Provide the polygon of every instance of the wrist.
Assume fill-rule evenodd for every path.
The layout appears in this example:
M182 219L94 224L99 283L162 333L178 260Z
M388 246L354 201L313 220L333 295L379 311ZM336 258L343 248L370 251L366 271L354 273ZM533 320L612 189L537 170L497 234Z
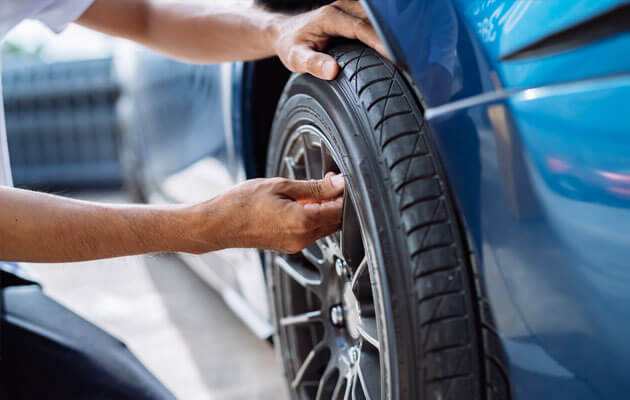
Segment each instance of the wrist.
M227 227L225 222L229 220L227 207L222 207L220 199L214 198L201 203L185 206L177 211L177 218L181 226L181 233L180 249L176 251L197 254L201 254L222 249L226 247L224 243L225 241L223 237Z
M276 13L269 13L263 25L263 36L265 39L266 47L270 50L273 55L278 55L278 52L276 48L276 44L280 35L280 28L284 22L288 17L287 15Z

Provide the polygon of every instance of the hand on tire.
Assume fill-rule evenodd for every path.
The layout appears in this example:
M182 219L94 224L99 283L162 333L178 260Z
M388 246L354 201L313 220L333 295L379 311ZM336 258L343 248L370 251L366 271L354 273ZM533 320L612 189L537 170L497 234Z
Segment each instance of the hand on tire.
M276 35L274 42L274 47L280 59L289 70L300 73L309 73L321 79L330 80L336 78L339 68L335 59L329 55L322 53L331 37L339 36L358 40L373 48L387 58L387 54L384 47L373 28L361 4L354 0L340 0L312 11L294 16L284 16L278 20Z
M322 180L299 181L282 178L256 179L244 182L214 199L196 206L207 208L206 213L212 218L221 213L221 223L216 228L222 232L207 232L207 238L219 239L221 243L214 243L200 252L210 251L215 248L242 247L273 250L289 253L296 253L320 238L331 234L340 229L343 200L344 180L343 176L330 173Z

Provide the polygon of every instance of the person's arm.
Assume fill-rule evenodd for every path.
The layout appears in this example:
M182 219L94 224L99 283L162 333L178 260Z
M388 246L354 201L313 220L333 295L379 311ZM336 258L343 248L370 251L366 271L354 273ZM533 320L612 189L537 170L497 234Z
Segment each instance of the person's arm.
M385 51L360 4L353 0L341 0L313 11L292 16L269 12L259 9L219 9L210 2L206 4L187 4L183 1L135 0L96 0L76 22L91 29L132 40L184 61L202 63L256 59L277 55L288 68L295 72L307 72L324 79L333 79L339 70L335 59L321 52L325 47L330 37L341 36L360 40L385 55Z
M297 252L319 238L330 234L339 228L341 221L343 179L341 175L329 175L322 181L293 181L281 178L250 180L207 201L192 205L170 206L110 205L81 201L35 192L0 186L0 260L9 261L53 262L77 261L156 252L180 252L201 253L232 247L248 247L277 250L290 253Z

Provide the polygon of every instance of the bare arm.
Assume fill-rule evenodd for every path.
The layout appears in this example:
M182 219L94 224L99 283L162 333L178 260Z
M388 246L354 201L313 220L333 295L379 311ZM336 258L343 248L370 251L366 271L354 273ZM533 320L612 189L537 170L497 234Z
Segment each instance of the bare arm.
M181 217L182 209L107 205L74 200L36 192L4 187L0 187L0 258L5 260L32 261L72 261L96 258L106 258L120 255L150 252L183 250L187 247Z
M279 178L248 181L203 203L181 206L108 205L74 200L46 194L0 186L0 259L7 261L59 262L85 260L155 252L182 252L201 253L232 247L252 247L290 252L298 251L320 237L330 234L340 228L343 182L328 176L324 181L292 181Z
M361 5L355 0L341 0L317 10L293 16L272 13L258 9L220 9L204 4L187 4L181 1L123 0L96 0L93 4L76 22L82 25L111 35L130 39L176 58L190 62L202 63L256 59L277 55L289 69L295 72L307 72L324 79L334 79L338 70L337 64L333 58L321 52L331 36L341 36L358 39L386 54L383 47L371 26Z

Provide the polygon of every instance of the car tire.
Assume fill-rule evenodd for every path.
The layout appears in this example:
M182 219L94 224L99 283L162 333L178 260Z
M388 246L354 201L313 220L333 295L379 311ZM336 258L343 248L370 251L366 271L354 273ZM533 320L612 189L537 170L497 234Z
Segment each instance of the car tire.
M326 142L336 154L336 168L346 176L345 208L354 208L364 242L364 250L373 260L369 266L380 348L380 395L359 394L356 398L409 399L460 399L507 398L507 386L500 384L492 388L485 383L484 354L473 274L446 179L420 106L405 79L393 64L367 47L351 42L339 44L328 51L339 63L341 72L333 82L322 81L309 75L293 75L287 83L276 112L270 141L267 169L267 176L287 175L283 166L292 133L308 125L320 132L322 148ZM295 295L295 288L283 281L276 260L284 265L283 257L292 262L290 257L267 252L268 280L276 333L274 340L289 382L295 382L298 365L306 361L308 354L300 354L294 349L300 338L285 326L287 310L298 308L306 301ZM325 387L310 392L288 385L293 398L324 398ZM323 328L317 328L315 334L318 339L326 336L328 320L322 317ZM344 223L340 237L348 228L344 209ZM324 376L329 367L319 366ZM311 372L308 379L314 379L318 372Z

